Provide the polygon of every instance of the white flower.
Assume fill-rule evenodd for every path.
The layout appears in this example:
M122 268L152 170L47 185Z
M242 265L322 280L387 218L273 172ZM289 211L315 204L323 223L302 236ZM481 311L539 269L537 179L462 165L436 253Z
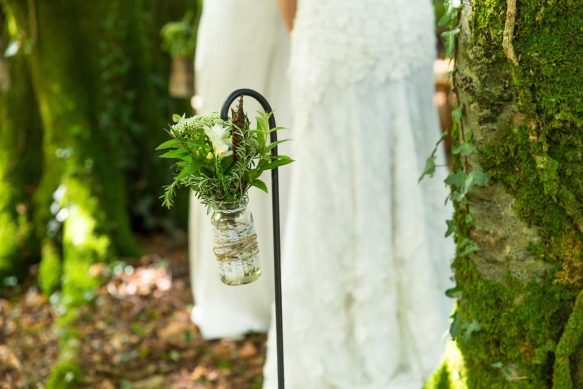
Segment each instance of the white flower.
M232 151L228 149L232 146L232 139L228 138L229 134L228 128L223 127L218 124L216 124L211 127L204 126L204 131L212 143L214 152L216 156L220 158L232 155Z

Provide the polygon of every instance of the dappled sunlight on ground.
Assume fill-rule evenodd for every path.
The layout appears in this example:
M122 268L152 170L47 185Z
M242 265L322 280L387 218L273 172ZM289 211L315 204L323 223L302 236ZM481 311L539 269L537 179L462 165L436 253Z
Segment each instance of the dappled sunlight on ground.
M137 261L120 262L109 266L98 264L91 268L92 275L102 278L102 286L88 298L88 304L79 310L79 319L76 329L82 342L81 364L86 388L121 389L153 389L157 388L180 389L259 389L263 383L261 377L265 351L265 334L252 334L239 341L226 340L202 341L195 325L190 322L192 299L189 282L186 248L173 246L170 240L161 236L141 239L144 252L149 253ZM58 340L55 323L60 306L57 296L47 300L32 286L26 291L4 291L0 298L0 389L27 388L41 388L58 356Z

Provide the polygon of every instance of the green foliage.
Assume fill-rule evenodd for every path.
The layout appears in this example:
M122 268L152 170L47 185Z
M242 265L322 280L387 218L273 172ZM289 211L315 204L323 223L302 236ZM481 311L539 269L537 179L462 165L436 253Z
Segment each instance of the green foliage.
M582 320L579 294L583 286L582 267L583 240L580 200L583 196L583 130L583 99L579 92L583 87L583 49L580 43L580 33L583 29L583 3L571 1L549 3L519 2L513 43L519 66L510 66L502 47L507 2L503 0L477 0L472 2L472 13L468 21L472 39L457 54L469 67L455 80L459 95L465 98L480 112L472 128L480 128L480 137L491 136L491 140L474 150L462 149L463 142L459 141L454 159L459 168L466 156L478 161L492 186L503 186L512 199L512 209L518 218L536 232L538 239L528 244L529 260L543 261L550 266L541 276L522 283L518 274L508 271L501 283L490 280L483 264L503 267L505 263L524 261L524 272L528 271L527 260L504 257L504 244L499 251L484 250L465 257L457 256L453 264L457 285L463 285L463 294L458 301L454 321L461 332L461 323L479 322L483 330L472 333L469 342L457 341L464 358L469 388L518 389L548 388L561 389L581 387L583 380L580 367L583 342L580 332ZM471 237L485 232L473 230L464 204L458 203L453 222L458 244ZM502 236L517 226L509 225L485 237ZM468 205L470 211L477 201L492 201L481 195ZM453 388L455 383L450 379L444 387Z
M0 281L9 276L15 276L21 279L26 275L28 266L37 261L40 255L33 222L32 193L37 186L42 170L41 165L42 153L27 151L41 148L42 137L39 114L35 104L35 98L26 61L25 50L21 50L9 58L0 58L0 121L0 242ZM3 44L9 40L17 41L18 32L8 26L14 26L14 19L8 13L5 23L0 23L4 30L0 30L0 50L4 48Z
M475 320L472 320L472 321L461 326L461 327L464 331L462 338L462 342L467 344L470 340L472 333L477 332L482 330L482 327L480 323Z
M160 33L163 39L162 44L162 49L174 57L192 58L194 55L196 44L196 27L195 25L198 19L193 11L188 11L180 22L169 22L164 25L161 30Z
M207 116L196 116L186 119L177 115L172 118L178 122L171 127L170 134L174 138L160 145L157 150L172 148L174 149L159 156L162 158L171 158L180 160L174 165L177 173L172 184L165 186L164 205L170 207L177 187L190 187L203 204L208 206L221 202L232 203L240 200L252 185L267 192L267 186L259 178L264 171L273 169L294 162L287 156L270 154L274 147L288 140L281 140L272 144L267 143L270 133L283 129L279 127L270 130L268 124L271 113L257 116L257 129L253 130L249 129L249 120L245 117L242 129L232 121L225 122L220 119L219 113L215 111Z
M68 361L59 363L54 367L46 384L46 389L76 389L82 382L82 373L79 367L75 362Z
M466 385L467 376L462 355L454 342L448 341L443 360L441 364L433 374L423 388L424 389L467 389L467 383Z
M434 373L430 380L426 385L425 388L438 389L450 389L451 385L450 378L450 374L447 366L444 362Z
M445 0L443 3L444 11L438 23L439 26L447 26L448 30L443 32L441 35L445 40L445 50L446 48L445 56L452 59L456 44L456 36L461 32L460 28L457 28L459 11L462 7L462 2L459 0Z
M449 31L446 31L441 34L441 37L445 38L445 47L446 51L445 53L446 57L451 57L453 54L455 48L456 40L456 36L461 32L460 28L456 28Z
M43 259L39 266L38 283L43 293L48 296L54 293L60 285L62 273L62 260L60 255L52 240L46 239L43 245L42 252Z
M572 314L570 316L556 348L556 357L554 365L553 380L554 388L569 389L573 388L573 382L571 376L571 372L570 359L577 350L583 343L583 291L577 297L574 305Z
M436 155L438 147L444 140L447 136L448 135L448 131L444 131L444 132L436 144L436 145L430 156L426 161L426 165L422 174L418 180L418 182L422 182L420 181L427 175L431 177L432 178L436 168L435 159L436 161Z

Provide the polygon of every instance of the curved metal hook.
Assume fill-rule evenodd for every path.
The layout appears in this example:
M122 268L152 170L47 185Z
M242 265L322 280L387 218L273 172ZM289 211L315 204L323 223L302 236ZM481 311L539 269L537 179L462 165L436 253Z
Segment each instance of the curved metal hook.
M227 98L223 104L220 115L222 120L227 120L228 118L229 108L236 99L242 95L252 97L259 102L262 107L266 113L272 112L272 108L268 102L261 94L254 90L250 89L238 89L231 93ZM272 129L276 127L275 118L273 114L269 117L269 128ZM270 141L274 142L273 137Z
M276 330L277 355L278 377L278 389L284 389L284 366L283 343L283 328L281 275L280 234L279 191L278 168L272 169L272 196L273 218L274 256L275 296ZM228 120L228 112L231 105L236 99L242 95L251 97L258 101L266 113L272 112L272 108L265 98L259 92L249 89L238 89L231 93L227 98L223 104L220 114L222 120ZM272 113L268 122L270 130L276 127L275 117ZM277 136L275 131L270 133L270 140L272 144L277 141ZM278 155L277 146L272 149L272 155Z

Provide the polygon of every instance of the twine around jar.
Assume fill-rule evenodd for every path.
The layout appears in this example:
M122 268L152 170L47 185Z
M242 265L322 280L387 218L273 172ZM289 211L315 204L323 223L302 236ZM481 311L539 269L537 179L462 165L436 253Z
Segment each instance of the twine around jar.
M257 238L257 234L253 234L253 235L231 242L224 244L215 244L213 251L215 255L217 261L222 262L231 262L238 261L241 259L232 259L246 252L250 252L251 256L255 255L259 253ZM229 250L224 253L219 253L216 251L221 251L225 249Z

